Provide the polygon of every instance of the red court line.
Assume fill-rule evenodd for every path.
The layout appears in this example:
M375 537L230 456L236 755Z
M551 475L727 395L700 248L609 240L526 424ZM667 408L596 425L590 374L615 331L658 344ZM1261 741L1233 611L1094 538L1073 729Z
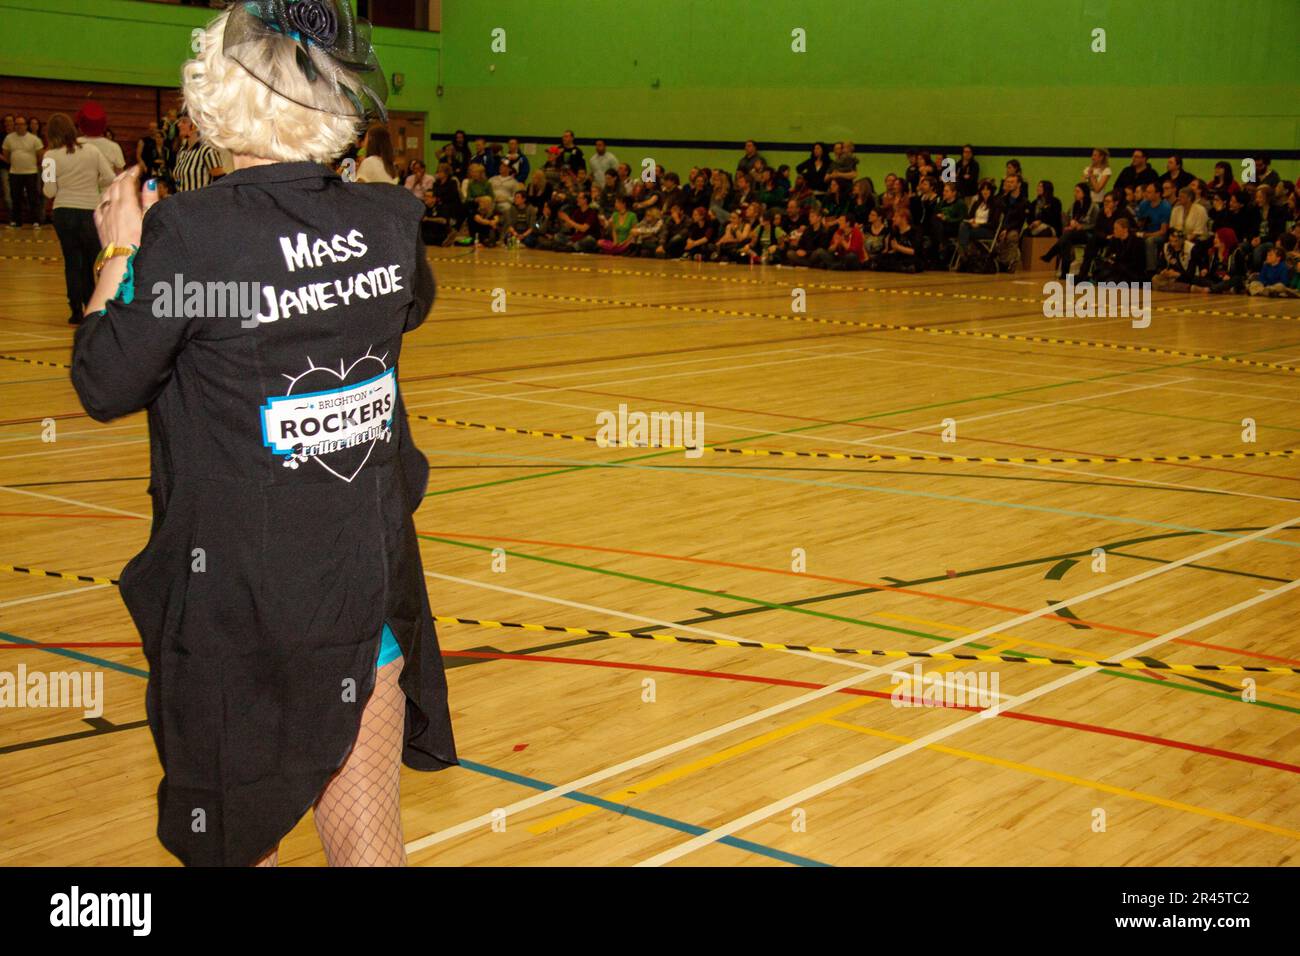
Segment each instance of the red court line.
M417 533L456 539L495 541L506 543L519 543L652 558L745 570L873 588L959 604L1022 614L1029 613L1028 609L897 586L761 566L692 557L562 542L497 536L417 531ZM1087 619L1045 613L1042 618L1071 623L1082 623L1094 628L1139 637L1157 637L1156 633L1101 623ZM1300 660L1272 656L1237 648L1206 644L1184 639L1174 639L1172 643L1209 648L1300 666Z
M0 641L0 650L11 649L35 649L39 650L54 649L99 648L141 648L142 644L138 642L74 642L52 643L17 643Z
M711 404L686 399L685 404L695 407L712 408L762 416L831 425L843 425L849 427L911 432L912 429L873 423L848 422L755 409ZM519 385L555 391L565 391L649 402L664 403L662 398L625 393L497 378L486 375L465 373L462 377L479 379L500 384ZM966 435L964 440L1079 456L1118 457L1113 454L978 437ZM1194 469L1300 482L1300 477L1294 477L1181 462L1168 462L1167 464Z
M1241 762L1300 775L1300 766L1233 751L1131 731L1008 710L999 710L994 716L1109 736ZM539 655L443 650L443 656L565 664L668 673L690 676L794 687L804 689L822 689L829 685L812 682L763 677L729 672L697 670L603 660L589 660ZM839 689L836 693L892 700L892 693L851 687ZM967 705L943 708L978 712L984 709Z

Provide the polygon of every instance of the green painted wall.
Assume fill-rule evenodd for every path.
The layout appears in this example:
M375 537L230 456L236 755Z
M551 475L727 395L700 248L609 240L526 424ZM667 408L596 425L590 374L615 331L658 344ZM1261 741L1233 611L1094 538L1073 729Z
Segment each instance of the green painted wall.
M1215 150L1217 155L1187 162L1193 173L1208 175L1216 158L1235 162L1255 149L1300 149L1300 0L660 0L644 8L623 0L443 0L443 34L377 29L377 45L386 73L404 72L407 86L391 100L393 108L427 113L427 129L513 134L550 144L566 126L584 137L691 140L827 140L924 145L974 142L985 171L1000 172L1005 158L979 148L981 144L1077 148L1077 156L1021 157L1030 178L1051 178L1060 186L1075 182L1092 145ZM189 51L189 31L211 15L205 10L128 0L0 0L0 74L172 86ZM622 159L634 162L647 155L680 172L695 164L735 164L736 150L614 148ZM885 171L902 166L901 155L863 154L861 170L879 184ZM1092 29L1106 29L1107 52L1090 52ZM791 52L791 29L806 30L807 53ZM764 151L773 162L798 162L806 153ZM492 30L505 29L506 52L492 52ZM1300 173L1300 160L1274 163L1290 179ZM445 96L436 95L440 57Z
M172 87L178 87L180 65L191 56L191 30L208 22L215 11L131 0L0 0L0 74L43 78ZM440 34L378 28L375 32L376 47L386 73L404 72L407 81L402 91L390 97L391 109L428 113L429 130L439 126L435 91L441 47Z
M1300 0L660 0L643 8L623 0L444 0L445 95L441 105L443 128L555 138L567 126L581 137L801 141L816 139L922 145L963 143L1053 147L1077 147L1077 156L1022 158L1029 177L1076 182L1092 146L1215 149L1228 154L1186 163L1195 174L1208 175L1216 158L1238 160L1245 149L1300 149ZM646 153L674 169L722 161L734 167L736 151L613 149L624 161ZM902 168L902 156L862 156L862 171L880 183L885 170ZM807 53L791 52L791 29L806 30ZM1107 52L1091 52L1093 28L1106 29ZM492 30L505 29L506 53L492 52ZM1000 173L1004 159L983 152L982 167ZM1300 161L1275 162L1283 174L1300 175ZM768 152L770 160L796 162L806 154Z

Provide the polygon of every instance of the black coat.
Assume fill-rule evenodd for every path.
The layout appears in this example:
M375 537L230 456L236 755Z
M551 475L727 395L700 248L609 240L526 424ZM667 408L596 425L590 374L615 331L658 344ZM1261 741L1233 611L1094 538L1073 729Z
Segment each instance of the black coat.
M435 294L419 231L424 204L398 186L346 183L321 165L290 162L235 171L206 188L165 199L146 214L131 303L115 300L78 329L71 379L89 415L102 422L148 408L154 521L148 544L121 574L121 595L139 630L150 669L146 710L165 775L158 790L160 841L187 865L250 865L293 828L349 754L374 683L382 626L387 620L405 656L400 684L407 697L403 761L413 769L436 770L456 764L442 660L430 612L412 516L424 493L429 465L412 443L395 376L404 334L422 324ZM260 282L259 321L246 323L201 300L188 316L163 317L178 275L187 283ZM297 307L289 298L301 288L317 300ZM279 299L273 311L266 298L268 285Z

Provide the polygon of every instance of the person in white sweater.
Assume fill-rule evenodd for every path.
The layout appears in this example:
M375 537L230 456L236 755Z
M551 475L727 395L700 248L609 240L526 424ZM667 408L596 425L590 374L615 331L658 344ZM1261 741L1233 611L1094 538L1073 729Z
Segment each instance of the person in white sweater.
M365 142L366 155L357 170L356 182L363 183L399 184L399 175L395 164L393 144L390 132L385 126L375 125L369 129Z
M114 180L114 170L102 152L93 146L78 142L78 131L67 114L57 113L50 117L47 127L50 146L43 158L43 190L45 197L53 199L53 222L63 253L67 296L71 312L68 322L75 325L81 325L85 303L90 299L95 287L93 268L101 246L93 214L104 191Z

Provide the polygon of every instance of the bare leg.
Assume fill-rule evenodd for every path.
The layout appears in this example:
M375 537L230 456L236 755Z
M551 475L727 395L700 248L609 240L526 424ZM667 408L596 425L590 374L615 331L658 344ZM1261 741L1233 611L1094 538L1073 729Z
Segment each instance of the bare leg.
M254 865L256 867L278 867L278 845Z
M401 825L399 789L405 713L405 695L397 683L404 663L400 658L378 669L374 692L366 705L356 743L344 766L332 777L315 806L314 819L330 866L405 866L407 862Z

